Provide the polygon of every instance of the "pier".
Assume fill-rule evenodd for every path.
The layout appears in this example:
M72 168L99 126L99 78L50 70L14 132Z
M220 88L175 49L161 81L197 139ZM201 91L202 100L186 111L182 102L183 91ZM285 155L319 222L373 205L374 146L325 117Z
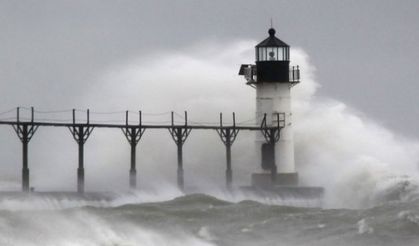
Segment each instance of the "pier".
M14 117L0 118L0 126L11 126L14 130L22 143L22 192L30 192L30 175L28 149L30 141L35 134L38 128L59 127L68 129L78 146L77 185L77 192L82 194L85 190L84 149L84 145L94 131L104 128L109 128L121 130L128 142L130 146L129 185L131 189L137 189L136 148L147 129L158 129L168 131L177 147L177 185L180 190L184 190L183 146L192 131L200 130L213 131L217 132L226 150L226 166L225 179L227 189L231 189L233 182L233 174L231 152L231 148L240 131L261 131L265 139L267 144L274 145L278 142L281 130L285 125L285 117L283 113L276 113L272 115L272 124L267 123L267 115L264 114L260 125L248 125L236 124L236 114L232 113L232 123L226 125L223 121L223 114L219 114L219 123L215 125L188 121L188 113L185 111L181 122L175 121L175 112L170 112L170 119L169 123L144 123L142 110L134 113L138 116L134 124L130 117L133 113L125 110L124 123L107 123L91 122L91 113L89 109L85 111L85 117L82 121L76 119L76 109L71 109L71 120L61 119L47 119L37 120L35 116L36 112L33 107L27 109L30 113L30 117L21 117L21 108L14 109L0 113L0 115L11 114L16 113ZM277 170L275 165L271 169L272 179L275 179Z

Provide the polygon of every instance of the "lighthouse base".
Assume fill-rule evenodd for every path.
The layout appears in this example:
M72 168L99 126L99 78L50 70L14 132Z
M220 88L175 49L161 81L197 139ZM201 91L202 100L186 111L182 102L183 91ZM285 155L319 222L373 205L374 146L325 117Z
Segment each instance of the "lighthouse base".
M314 206L321 206L324 193L324 189L322 187L298 186L298 173L277 173L273 181L271 173L253 173L251 186L245 187L241 187L242 191L247 194L252 195L263 197L278 197L285 200L296 200L312 201Z
M324 195L324 187L296 186L276 186L260 188L261 187L247 187L240 187L241 191L245 194L252 196L264 198L279 198L285 201L304 201L304 204L301 206L306 206L321 207ZM300 206L295 204L293 205Z
M271 173L253 173L251 177L251 186L255 188L269 188L275 186L297 186L298 184L298 173L277 173L275 178L274 180L276 181L273 181Z

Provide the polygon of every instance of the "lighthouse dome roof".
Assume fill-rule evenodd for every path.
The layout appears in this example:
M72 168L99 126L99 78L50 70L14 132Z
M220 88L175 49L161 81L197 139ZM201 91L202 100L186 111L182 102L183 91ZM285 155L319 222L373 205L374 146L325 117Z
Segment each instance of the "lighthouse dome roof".
M269 33L269 37L264 40L257 45L255 46L258 47L289 47L289 45L284 42L276 37L275 34L276 32L274 28L270 28L268 32Z

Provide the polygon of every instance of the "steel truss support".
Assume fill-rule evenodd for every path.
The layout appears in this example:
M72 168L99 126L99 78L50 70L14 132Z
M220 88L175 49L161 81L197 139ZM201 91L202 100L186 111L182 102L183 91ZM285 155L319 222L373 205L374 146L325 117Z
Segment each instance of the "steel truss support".
M171 126L169 129L169 131L173 139L177 146L177 184L179 189L182 190L184 189L184 180L183 159L183 145L185 142L191 131L191 128L188 128L187 121L187 113L185 110L185 124L181 126L175 125L174 122L174 115L172 111L171 116Z
M121 129L129 143L131 148L131 152L129 178L129 184L131 189L136 189L137 187L136 163L136 147L138 143L143 135L145 131L145 128L142 128L142 114L140 110L139 113L139 125L135 126L130 126L129 123L128 117L130 112L126 111L126 127L122 128Z
M34 121L34 109L35 108L31 107L31 122L20 122L20 108L17 108L17 123L12 125L12 126L22 143L22 191L27 192L30 190L30 183L28 161L28 144L37 130L39 126L37 125L33 125Z
M273 150L275 145L279 140L280 138L280 133L281 129L285 126L285 114L283 113L276 113L275 115L276 120L271 123L273 124L269 126L267 123L266 114L265 112L261 125L261 131L267 143L271 145ZM273 164L271 168L271 178L272 182L275 182L277 174L277 167L275 163L275 156L273 156L274 160L273 159Z
M233 126L227 127L223 127L223 122L222 113L220 113L220 128L216 130L220 137L226 148L226 187L231 190L232 184L232 175L231 154L231 147L235 140L240 130L236 129L235 118L235 113L233 113Z
M85 124L76 124L75 113L75 109L73 109L73 125L68 127L74 139L77 142L78 146L78 158L77 181L77 192L80 193L84 193L85 187L84 176L85 178L84 165L84 145L87 140L91 134L94 128L94 127L90 126L89 123L89 110L87 110L87 123Z

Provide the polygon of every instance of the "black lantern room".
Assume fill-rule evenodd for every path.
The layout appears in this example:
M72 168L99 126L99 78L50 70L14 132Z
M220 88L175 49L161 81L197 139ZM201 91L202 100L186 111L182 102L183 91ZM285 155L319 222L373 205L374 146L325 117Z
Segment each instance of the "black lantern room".
M289 68L290 60L290 46L276 37L275 34L275 29L270 28L268 32L270 36L255 46L256 65L244 64L240 69L239 75L245 75L245 76L249 83L276 82L280 82L295 83L299 81L299 72L298 68Z
M289 45L279 39L275 35L275 29L270 28L268 32L270 36L260 43L255 47L256 51L257 82L289 82Z
M279 39L275 37L275 29L271 28L270 28L268 32L270 36L256 46L256 62L271 61L289 61L289 45Z

